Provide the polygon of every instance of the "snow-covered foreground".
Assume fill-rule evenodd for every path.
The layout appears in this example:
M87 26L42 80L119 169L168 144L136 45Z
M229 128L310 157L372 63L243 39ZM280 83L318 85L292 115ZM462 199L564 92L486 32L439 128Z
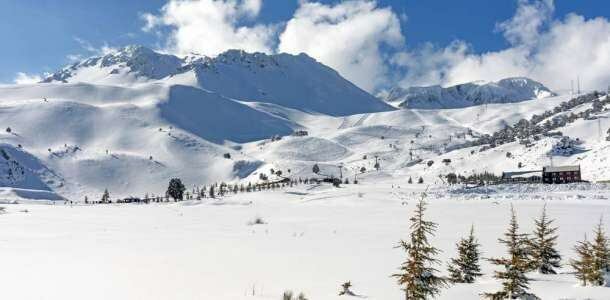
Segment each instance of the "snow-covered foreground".
M408 221L423 185L410 185L394 180L333 188L326 186L301 186L268 192L244 193L212 201L141 205L71 205L18 204L4 205L7 213L0 215L0 244L2 295L9 299L279 299L284 290L302 291L311 299L343 299L337 295L341 283L351 280L354 292L370 299L403 299L400 288L391 277L405 256L403 252L393 247L408 234ZM594 185L590 186L552 186L495 188L482 193L437 186L430 187L428 217L440 224L433 244L442 249L443 273L447 259L455 255L454 243L474 224L485 257L504 255L505 251L496 240L507 228L511 203L515 207L521 227L525 232L533 229L533 218L539 214L544 203L560 227L559 248L566 264L573 255L572 246L592 229L603 214L610 225L610 186ZM610 299L610 288L580 287L571 274L545 276L530 274L535 280L531 282L532 291L543 299ZM484 277L472 285L457 285L443 291L440 299L479 299L482 292L496 290L500 284L491 277L493 266L483 261ZM266 221L266 225L247 225L257 216ZM564 267L561 272L570 272L570 267Z

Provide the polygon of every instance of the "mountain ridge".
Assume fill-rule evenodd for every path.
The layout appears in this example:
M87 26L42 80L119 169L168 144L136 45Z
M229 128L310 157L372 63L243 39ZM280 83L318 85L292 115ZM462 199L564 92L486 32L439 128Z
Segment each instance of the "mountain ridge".
M393 103L398 107L404 108L427 109L452 108L460 108L485 104L496 103L504 103L519 102L532 99L541 99L558 95L541 83L525 77L509 77L495 82L475 81L446 87L442 87L438 85L432 86L402 88L398 87L391 90L385 98L386 102Z
M394 108L373 96L342 77L337 71L320 63L306 54L293 55L284 53L268 55L263 53L249 53L242 50L228 50L215 57L202 56L194 54L183 58L167 54L162 54L142 46L128 46L115 52L97 57L93 57L66 67L46 77L42 83L72 83L79 82L116 85L127 85L156 80L162 80L181 75L192 73L194 77L193 85L204 90L215 92L232 99L249 102L268 102L308 112L317 112L337 116L393 110Z

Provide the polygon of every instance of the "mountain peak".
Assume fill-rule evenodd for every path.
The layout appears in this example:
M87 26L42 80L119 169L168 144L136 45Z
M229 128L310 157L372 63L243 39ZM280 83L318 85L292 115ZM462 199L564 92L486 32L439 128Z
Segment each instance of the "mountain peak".
M442 87L438 85L422 87L410 87L406 89L398 87L391 90L385 98L386 101L396 103L399 107L406 108L434 109L443 108L457 108L492 103L506 103L517 102L534 99L540 99L557 95L541 83L526 77L510 77L494 82L477 81L465 83L447 87Z
M183 64L184 60L172 55L159 53L149 48L139 45L130 45L101 56L88 58L81 62L75 63L45 78L42 82L67 82L76 79L73 81L88 81L89 77L77 76L81 73L92 73L90 72L79 72L88 68L109 69L101 72L104 74L96 74L98 79L100 75L131 74L135 77L144 77L152 79L160 79L176 73Z

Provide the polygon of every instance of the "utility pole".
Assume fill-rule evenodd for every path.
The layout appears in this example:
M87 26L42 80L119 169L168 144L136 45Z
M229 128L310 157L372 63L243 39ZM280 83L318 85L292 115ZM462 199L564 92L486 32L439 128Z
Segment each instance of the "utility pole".
M342 171L343 165L341 162L338 166L340 173L340 177L342 180Z
M574 81L572 78L571 83L571 96L575 95L574 94Z
M580 81L580 77L578 75L577 80L577 94L580 95L581 93Z
M602 140L603 133L601 121L603 120L601 119L608 119L608 117L603 116L599 116L597 117L598 125L598 142L601 142Z

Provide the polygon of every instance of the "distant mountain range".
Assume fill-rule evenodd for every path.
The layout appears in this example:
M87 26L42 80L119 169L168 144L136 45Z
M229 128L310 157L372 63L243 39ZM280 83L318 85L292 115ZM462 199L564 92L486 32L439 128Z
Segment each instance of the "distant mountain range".
M534 99L542 99L548 97L556 96L556 94L542 84L529 78L519 77L508 78L495 82L473 82L446 87L436 86L401 88L395 88L390 91L384 100L397 106L403 108L424 109L460 108L484 104L497 103L506 103L519 102Z

